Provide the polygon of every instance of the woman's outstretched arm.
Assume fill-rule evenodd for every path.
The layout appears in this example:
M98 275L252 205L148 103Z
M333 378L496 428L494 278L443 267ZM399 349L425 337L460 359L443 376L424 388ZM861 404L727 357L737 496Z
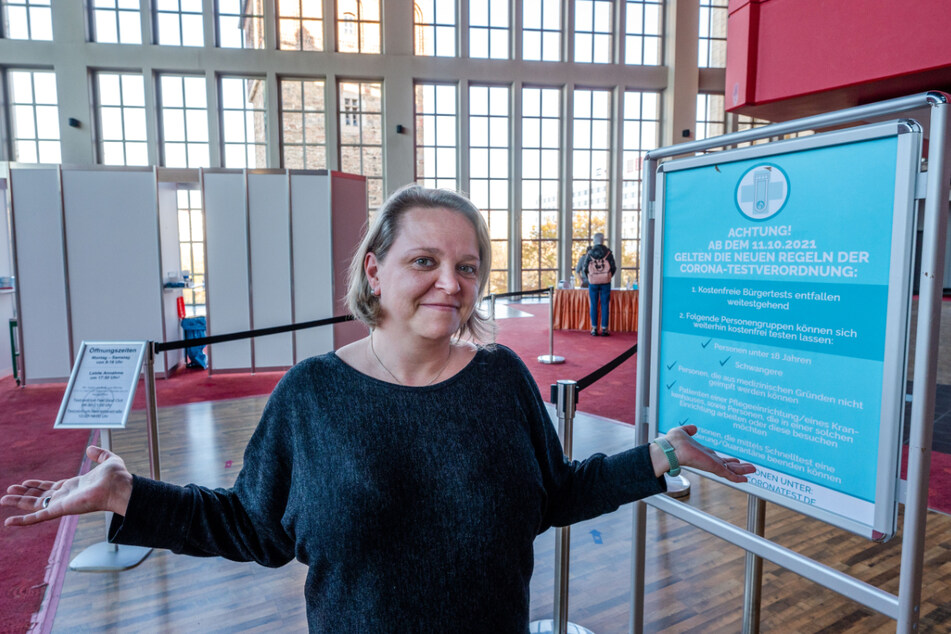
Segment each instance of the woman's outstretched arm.
M680 465L706 471L734 482L741 483L747 481L746 475L756 472L754 466L734 458L721 458L711 449L694 440L692 436L697 433L698 429L695 425L687 425L671 429L665 435L673 447ZM650 443L650 450L651 460L657 478L669 471L670 465L662 450L654 443Z
M125 515L131 494L133 479L120 456L99 447L91 446L86 449L86 455L98 465L84 475L58 481L31 479L8 487L7 494L0 498L0 506L14 507L27 513L9 517L4 521L5 526L27 526L59 518L66 515L75 515L99 511L111 511L119 515Z

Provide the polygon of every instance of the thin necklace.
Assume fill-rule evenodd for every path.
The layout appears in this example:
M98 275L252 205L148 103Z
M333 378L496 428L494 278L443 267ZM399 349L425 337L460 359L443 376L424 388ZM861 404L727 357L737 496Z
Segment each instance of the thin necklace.
M373 340L373 332L371 332L369 337L370 341L370 348L371 352L383 370L396 381L397 384L404 385L404 383L393 373L387 368L375 351ZM432 385L436 380L445 370L448 366L451 359L452 352L452 348L450 343L449 354L445 363L426 385Z

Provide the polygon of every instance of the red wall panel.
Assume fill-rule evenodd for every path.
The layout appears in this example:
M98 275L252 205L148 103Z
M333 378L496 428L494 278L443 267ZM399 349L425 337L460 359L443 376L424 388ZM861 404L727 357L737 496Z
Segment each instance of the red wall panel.
M945 0L733 0L729 6L726 100L728 109L764 116L770 110L781 113L788 109L788 116L768 117L776 120L809 114L826 110L931 89L948 89L951 85L951 2Z

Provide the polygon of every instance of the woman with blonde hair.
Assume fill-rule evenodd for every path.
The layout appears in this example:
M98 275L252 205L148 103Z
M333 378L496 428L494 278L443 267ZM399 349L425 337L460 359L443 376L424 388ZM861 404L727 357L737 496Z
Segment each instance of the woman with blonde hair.
M69 514L106 510L116 513L109 534L115 542L166 548L178 553L253 561L277 567L297 558L310 568L304 592L310 631L485 631L528 632L533 539L552 525L562 526L615 510L621 505L665 490L663 474L672 468L663 449L654 443L610 456L596 454L579 463L565 457L535 383L524 364L505 346L476 344L491 331L492 323L477 311L491 269L489 236L480 212L466 198L452 192L409 186L394 193L383 205L353 259L347 304L355 316L368 326L368 336L332 352L303 361L290 370L274 390L245 452L244 465L232 489L211 490L194 484L182 487L129 474L119 456L92 446L86 451L100 465L84 476L58 482L31 480L10 487L1 502L27 512L7 519L7 526L28 525ZM685 425L665 435L680 463L740 482L753 466L721 458L691 439L697 428Z

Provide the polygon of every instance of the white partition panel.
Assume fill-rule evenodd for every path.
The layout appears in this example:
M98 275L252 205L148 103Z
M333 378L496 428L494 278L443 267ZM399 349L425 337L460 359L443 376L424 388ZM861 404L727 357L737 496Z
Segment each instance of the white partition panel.
M0 283L0 327L4 328L0 336L0 379L13 373L13 364L10 337L4 336L10 319L15 316L14 303L14 292L5 288L5 284ZM8 184L6 179L0 179L0 278L14 275L13 270L12 251L8 226L7 190Z
M331 239L330 174L298 174L292 173L290 177L291 197L295 322L303 322L327 318L334 315L332 274L333 270ZM296 361L312 356L333 350L333 326L326 326L296 331Z
M68 313L63 242L62 212L58 169L47 168L18 168L11 170L12 215L15 238L17 282L19 305L19 323L22 345L21 358L25 381L31 383L61 380L69 376L71 368Z
M73 343L77 350L82 340L164 340L156 180L153 170L83 169L63 169L62 176L66 234L68 276ZM159 356L155 364L156 372L164 372L164 357Z
M250 223L252 324L255 329L287 325L292 324L290 252L290 216L287 173L248 173L248 207ZM290 332L255 338L254 343L254 369L285 368L293 365L293 336Z
M244 173L239 172L203 171L203 198L206 234L206 286L208 334L223 334L250 329L249 280L246 193ZM250 339L212 345L209 354L211 371L247 369L252 367Z
M170 183L160 183L158 193L159 215L160 220L159 225L161 240L161 258L160 277L163 284L167 278L168 273L182 270L178 223L177 185ZM177 299L182 296L182 289L173 288L163 290L164 342L180 341L184 337L179 324L177 309ZM184 355L181 349L163 352L165 366L170 369L183 362Z

